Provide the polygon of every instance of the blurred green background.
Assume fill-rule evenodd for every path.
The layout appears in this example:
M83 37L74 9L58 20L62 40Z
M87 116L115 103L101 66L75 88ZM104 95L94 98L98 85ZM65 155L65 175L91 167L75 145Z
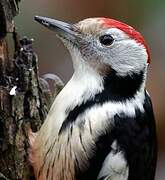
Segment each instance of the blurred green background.
M69 54L60 41L56 38L54 33L48 30L37 23L33 19L35 15L47 16L61 20L74 23L85 18L92 17L101 17L99 16L109 17L123 21L133 26L143 34L151 49L152 54L152 62L149 69L148 77L147 88L152 98L156 118L158 138L159 148L159 158L157 170L156 180L165 180L165 173L164 169L165 165L165 110L164 106L165 98L165 47L165 0L147 0L143 1L135 0L114 0L116 1L108 0L64 0L23 0L20 4L20 13L15 20L18 32L23 36L27 36L35 39L34 43L34 47L39 57L40 76L46 73L54 73L60 76L63 81L67 82L73 72L72 65Z

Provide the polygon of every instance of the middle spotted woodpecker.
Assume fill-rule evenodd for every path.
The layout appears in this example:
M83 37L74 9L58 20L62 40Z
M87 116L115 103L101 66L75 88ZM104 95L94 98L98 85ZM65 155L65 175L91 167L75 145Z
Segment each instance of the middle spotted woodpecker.
M145 88L147 69L150 60L150 56L148 47L140 33L130 26L118 21L107 18L92 18L86 19L75 24L70 24L44 17L36 16L35 20L52 30L56 32L57 36L61 39L70 52L72 58L74 69L74 74L70 80L56 98L50 110L44 123L38 133L34 136L30 135L31 144L30 159L34 169L35 175L37 180L154 180L155 175L157 151L156 146L156 135L155 124L152 106L150 98Z

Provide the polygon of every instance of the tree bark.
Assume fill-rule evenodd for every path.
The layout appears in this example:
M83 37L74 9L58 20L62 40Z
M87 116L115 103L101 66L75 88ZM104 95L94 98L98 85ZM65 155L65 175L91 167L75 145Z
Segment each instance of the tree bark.
M25 38L20 40L15 30L13 19L18 13L18 4L20 0L0 0L0 179L5 180L9 179L14 180L27 180L34 179L33 172L29 162L28 155L28 150L29 146L28 139L28 131L30 127L35 133L39 129L45 118L47 113L48 106L51 100L51 95L50 91L42 92L41 82L39 82L38 71L38 61L37 56L33 50L32 44L32 40ZM6 38L9 32L13 34L13 42L15 47L14 54L12 58L9 57L8 43Z

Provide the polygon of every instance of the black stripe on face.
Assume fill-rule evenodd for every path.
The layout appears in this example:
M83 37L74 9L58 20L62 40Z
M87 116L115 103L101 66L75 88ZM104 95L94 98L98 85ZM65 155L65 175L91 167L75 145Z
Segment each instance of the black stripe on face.
M68 115L63 123L59 133L60 134L68 127L70 127L72 123L74 123L78 116L85 112L88 109L95 105L101 105L108 101L119 102L123 102L132 98L133 98L136 93L140 88L144 80L144 70L139 73L140 74L135 73L122 77L117 75L117 73L113 70L112 69L111 73L104 78L104 87L103 91L97 94L93 97L85 102L82 102L82 104L75 106L68 114Z

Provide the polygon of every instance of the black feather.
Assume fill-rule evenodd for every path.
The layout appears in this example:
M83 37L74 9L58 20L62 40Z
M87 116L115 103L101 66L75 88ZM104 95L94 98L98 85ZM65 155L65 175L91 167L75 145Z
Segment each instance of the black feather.
M124 153L129 166L129 176L128 180L154 180L155 174L156 165L157 153L157 147L156 132L155 123L152 106L149 96L146 93L146 96L144 106L144 112L143 114L140 110L136 109L136 117L132 118L125 116L120 117L119 115L115 115L115 126L112 131L111 134L117 141L121 149Z
M81 171L77 169L77 180L96 180L103 163L108 154L111 152L111 146L112 142L116 140L120 149L123 153L128 164L129 170L129 175L128 180L154 180L156 167L157 153L157 148L156 133L154 117L153 113L152 106L149 96L146 94L144 106L144 113L137 109L136 108L136 113L135 117L129 117L123 114L117 115L114 118L114 127L108 131L104 134L99 137L96 143L96 147L95 154L90 160L90 166L85 171Z

